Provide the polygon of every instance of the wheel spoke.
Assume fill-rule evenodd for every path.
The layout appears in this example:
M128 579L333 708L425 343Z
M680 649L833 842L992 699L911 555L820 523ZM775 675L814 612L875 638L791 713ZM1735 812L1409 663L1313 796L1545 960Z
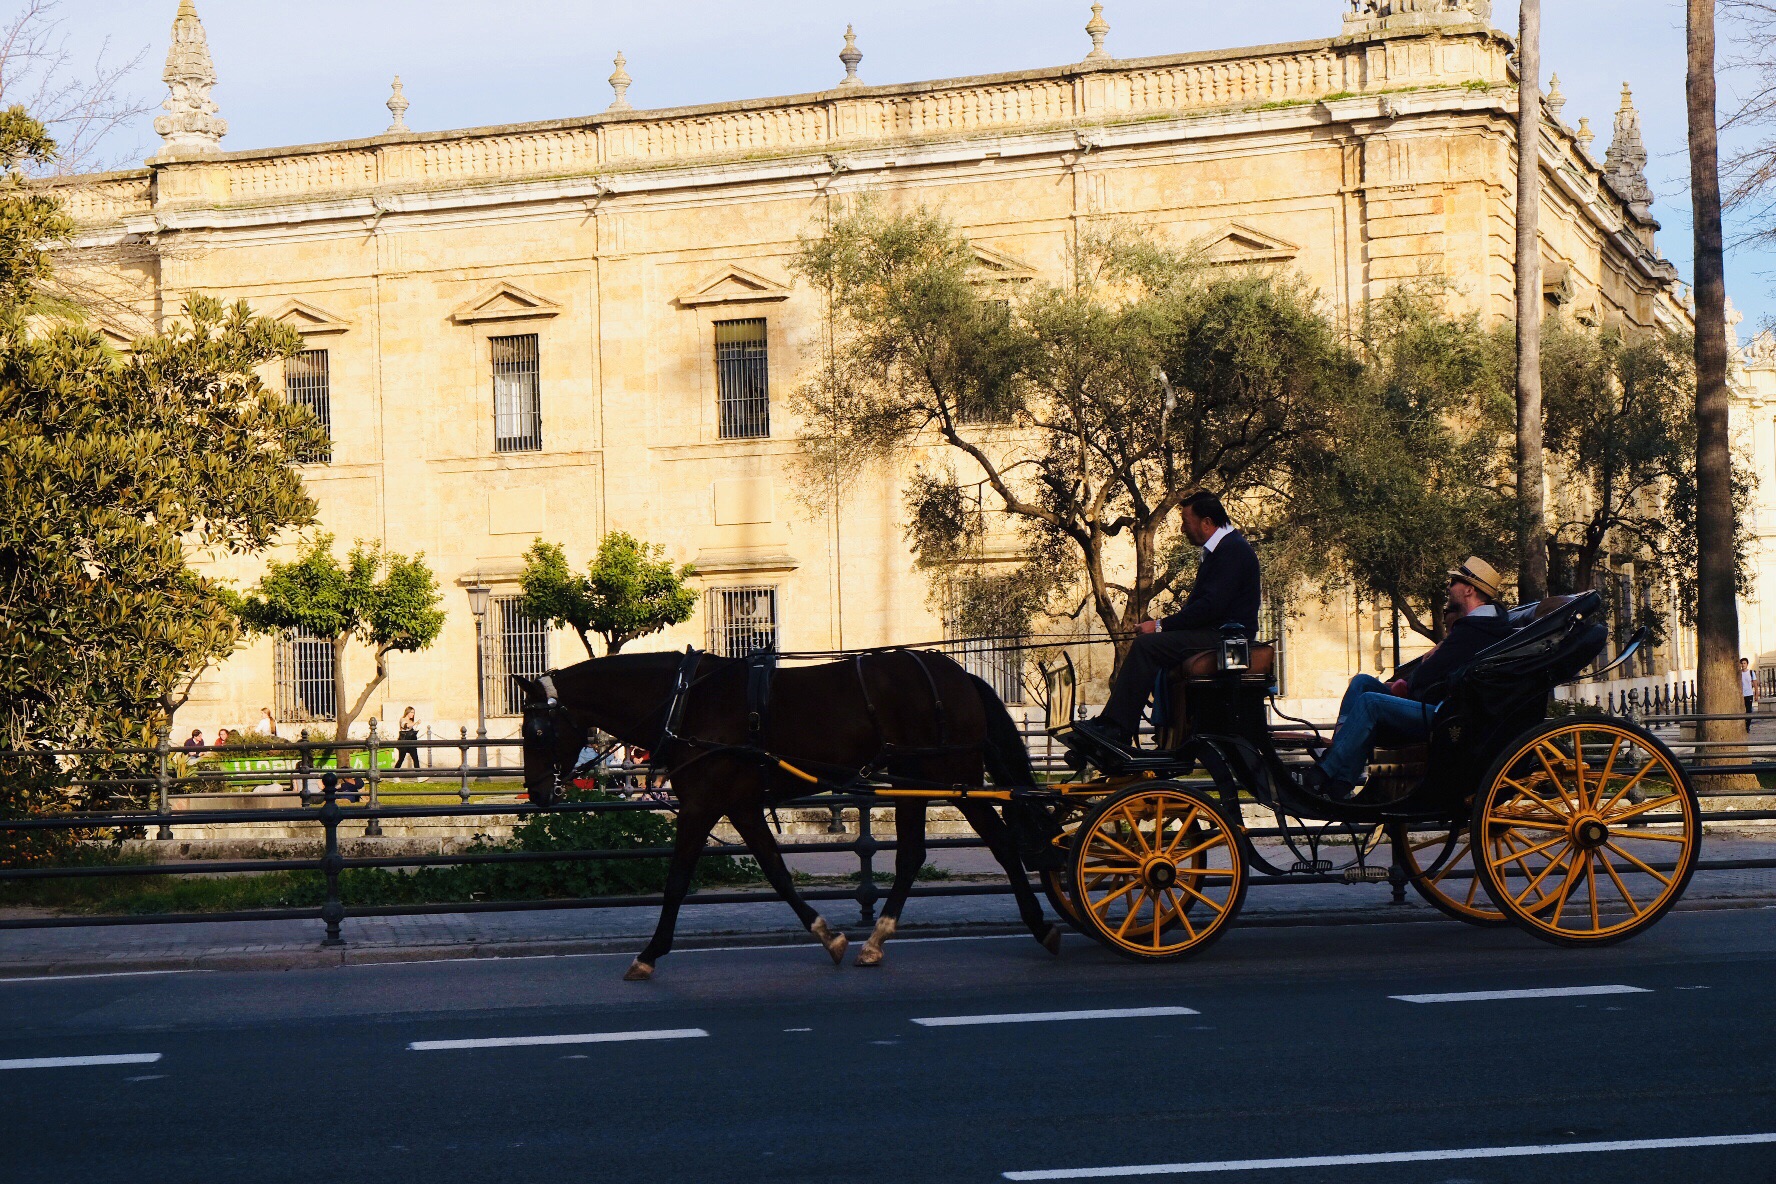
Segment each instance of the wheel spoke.
M1217 830L1201 843L1174 857L1174 862L1186 859L1215 846L1226 842L1225 837Z
M1554 908L1549 922L1558 929L1561 925L1561 921L1567 902L1576 883L1578 874L1578 864L1569 864L1560 892L1554 900ZM1542 906L1538 904L1531 912L1540 912Z
M1188 917L1184 904L1180 903L1174 906L1175 915L1183 926L1191 942L1195 942L1198 938L1198 934Z
M1563 805L1573 805L1567 798L1565 787L1547 760L1548 745L1544 742L1539 742L1536 747L1536 757L1549 778ZM1557 759L1564 759L1564 755L1556 749L1553 752Z
M1200 900L1220 914L1226 913L1228 906L1219 903L1187 884L1179 884L1177 887Z
M1440 871L1428 881L1433 884L1440 883L1459 862L1469 849L1470 842L1467 836L1462 836L1459 847L1453 855L1445 861Z
M1520 782L1510 777L1503 777L1504 783L1515 789L1523 796L1528 797L1554 818L1565 820L1568 816L1565 810L1557 809L1548 802Z
M1626 795L1656 768L1664 768L1664 763L1662 759L1656 759L1650 761L1625 783L1622 789L1616 792L1607 803L1602 804L1599 808L1599 813L1605 813Z
M1622 743L1622 736L1618 733L1612 733L1612 741L1610 750L1602 773L1596 784L1596 800L1593 805L1600 804L1609 779L1612 774L1614 764Z
M1489 813L1485 821L1491 825L1567 833L1568 827L1565 823L1553 822L1545 822L1529 819Z
M1132 878L1128 883L1093 904L1087 897L1086 902L1088 908L1094 913L1100 913L1118 898L1135 889L1141 887L1141 882Z
M1687 835L1679 834L1667 834L1636 829L1632 831L1612 832L1618 837L1625 840L1662 842L1686 844L1690 841Z
M1637 917L1643 912L1625 884L1603 852L1603 849L1598 849L1595 854L1614 884Z
M1551 860L1530 882L1522 892L1513 897L1514 903L1521 905L1531 892L1536 891L1546 878L1566 862L1573 850L1570 844L1557 858ZM1537 910L1549 899L1548 893L1544 891L1538 899ZM1500 863L1494 863L1495 870Z
M1591 921L1593 931L1597 931L1602 928L1601 924L1594 863L1591 852L1587 851L1584 856L1587 886L1589 896Z
M1612 841L1605 844L1606 848L1613 851L1642 872L1652 876L1662 884L1668 887L1672 884L1672 880L1639 859L1631 853L1618 847Z
M1230 868L1176 868L1175 873L1180 876L1213 877L1231 877L1236 873Z
M1167 845L1163 852L1166 856L1171 857L1177 846L1189 834L1200 808L1193 802L1187 814L1185 814L1180 824L1177 834Z
M1140 845L1143 855L1153 855L1155 848L1148 843L1141 829L1141 824L1126 805L1121 808L1120 812L1128 824L1132 833L1134 842Z
M1144 862L1142 855L1115 841L1100 828L1095 830L1091 838L1092 843L1101 842L1133 860L1138 864Z
M1136 918L1142 904L1149 900L1149 894L1143 886L1140 897L1132 906L1116 931L1115 937L1120 940L1124 939L1129 928Z
M1666 807L1676 804L1680 799L1680 795L1672 794L1647 800L1626 810L1605 814L1603 820L1606 825L1612 826L1662 807Z

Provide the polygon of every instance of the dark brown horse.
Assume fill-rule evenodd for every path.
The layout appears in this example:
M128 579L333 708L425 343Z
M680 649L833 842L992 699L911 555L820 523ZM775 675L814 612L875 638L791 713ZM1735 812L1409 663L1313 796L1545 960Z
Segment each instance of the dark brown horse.
M549 801L570 776L590 728L649 751L669 775L679 806L676 841L656 932L625 975L630 980L648 979L671 946L677 915L711 829L725 815L774 887L838 963L848 943L797 893L765 816L771 805L815 791L779 761L838 785L858 775L875 782L979 788L988 772L998 786L1033 784L1033 772L1015 724L992 689L943 654L889 650L836 662L778 670L765 698L747 660L673 653L624 654L587 661L524 685L526 696L523 727L525 784L534 801ZM925 856L926 799L896 800L897 855L894 882L874 931L857 959L859 965L877 965ZM1046 949L1058 952L1060 932L1044 918L1004 821L986 800L956 798L956 804L1007 872L1023 919Z

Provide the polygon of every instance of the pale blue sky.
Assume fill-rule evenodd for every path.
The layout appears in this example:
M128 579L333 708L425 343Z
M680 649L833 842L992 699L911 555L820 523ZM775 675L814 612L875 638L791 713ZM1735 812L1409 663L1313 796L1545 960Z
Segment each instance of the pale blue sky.
M1067 63L1083 57L1090 0L658 0L650 4L588 0L197 0L220 75L215 96L232 128L224 146L234 150L368 136L385 129L390 79L402 74L416 131L585 115L607 107L612 56L624 50L638 108L726 100L825 89L844 74L837 57L847 21L856 24L866 82L890 83ZM1560 73L1570 124L1587 115L1606 148L1622 82L1631 82L1643 120L1663 252L1690 275L1682 0L1545 0L1544 71ZM1112 53L1129 57L1330 36L1339 31L1344 0L1106 0ZM157 101L165 93L159 78L177 0L62 0L73 49L88 57L108 34L115 49L150 48L137 88ZM1729 259L1729 290L1752 324L1776 315L1776 255L1737 253ZM149 116L114 148L146 157L156 143ZM1516 3L1498 0L1493 21L1514 32Z

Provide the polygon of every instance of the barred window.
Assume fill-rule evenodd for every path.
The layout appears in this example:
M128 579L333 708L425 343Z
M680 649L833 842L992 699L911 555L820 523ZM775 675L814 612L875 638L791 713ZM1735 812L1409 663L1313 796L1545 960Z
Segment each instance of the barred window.
M1275 652L1272 681L1279 695L1287 695L1287 615L1286 602L1280 597L1266 597L1261 601L1258 625L1258 637L1254 640L1267 641L1273 644Z
M522 715L525 697L518 678L536 679L548 671L548 622L524 614L519 596L493 597L489 616L493 635L488 639L489 659L487 695L490 713L495 716Z
M335 692L335 656L331 640L320 637L305 629L291 629L280 635L275 652L274 669L276 715L280 722L301 723L335 719L337 715Z
M719 656L740 657L759 650L777 650L778 643L777 588L773 586L713 588L708 593L708 649Z
M964 635L957 610L948 608L944 618L945 651L968 671L988 683L1007 706L1022 706L1025 702L1024 669L1026 652L1023 646L1024 638L971 638Z
M724 439L762 438L770 436L766 318L717 322L715 326L720 420L719 436Z
M298 460L305 463L330 463L331 457L330 382L328 350L312 349L299 352L285 360L284 375L286 396L294 403L311 410L328 436L328 443L313 451L299 456Z
M539 338L536 334L491 338L496 436L496 452L541 450Z

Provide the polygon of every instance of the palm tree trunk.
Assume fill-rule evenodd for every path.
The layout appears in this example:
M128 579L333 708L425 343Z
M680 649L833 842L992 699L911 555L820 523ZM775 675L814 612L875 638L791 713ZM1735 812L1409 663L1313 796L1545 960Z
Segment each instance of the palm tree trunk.
M1731 481L1723 236L1718 156L1714 0L1688 0L1688 111L1694 232L1696 347L1698 590L1697 618L1700 709L1705 715L1737 712L1741 707L1736 675L1739 642L1735 579L1735 526Z
M1547 595L1548 563L1544 503L1541 353L1542 288L1539 244L1541 103L1539 74L1540 0L1522 0L1520 8L1517 208L1516 212L1517 450L1517 480L1519 504L1519 590L1524 603L1539 600Z

